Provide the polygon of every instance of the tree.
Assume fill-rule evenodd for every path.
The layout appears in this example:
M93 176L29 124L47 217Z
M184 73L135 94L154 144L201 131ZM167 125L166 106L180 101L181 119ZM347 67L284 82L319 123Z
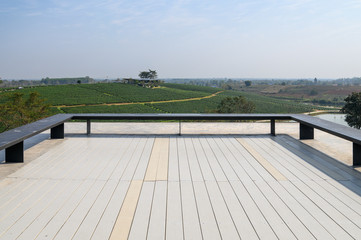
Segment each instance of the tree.
M238 96L240 97L227 97L223 99L222 100L218 106L217 111L219 113L250 113L254 111L255 107L254 103L246 100L243 96Z
M7 101L0 105L0 131L4 131L20 126L27 124L40 119L48 115L49 109L49 105L45 103L45 100L41 99L39 93L35 92L30 93L28 99L24 99L24 94L22 93L16 92L7 96Z
M245 86L247 87L251 86L252 82L248 80L246 81L245 82Z
M143 79L156 79L158 77L157 74L156 70L153 70L149 69L149 71L144 71L140 72L140 74L138 76Z
M357 92L353 92L353 93L349 95L344 99L346 103L340 111L346 114L346 118L345 119L349 126L352 127L359 129L361 128L361 92L355 93Z
M314 96L318 95L318 94L317 90L313 89L312 89L309 94L310 96Z

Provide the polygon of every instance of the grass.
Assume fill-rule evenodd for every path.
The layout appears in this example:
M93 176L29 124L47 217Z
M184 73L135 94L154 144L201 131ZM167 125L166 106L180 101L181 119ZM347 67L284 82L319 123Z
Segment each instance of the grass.
M180 87L176 88L168 87L157 88L151 89L133 85L114 83L100 83L96 84L77 84L69 85L47 86L28 88L14 90L22 93L26 96L30 94L31 92L36 91L50 104L54 106L67 105L90 105L108 103L124 103L137 102L162 101L178 99L182 99L202 97L206 96L218 91L219 89L196 88L192 90ZM0 103L5 101L4 95L7 93L3 92L0 95Z
M222 90L218 88L179 84L171 84L167 83L158 88L150 89L132 85L116 83L100 83L96 84L81 84L50 86L27 88L16 90L27 95L31 92L36 91L50 104L54 106L51 110L51 114L62 113L205 113L214 112L223 98L242 95L256 104L255 113L296 113L309 112L314 110L315 106L308 104L301 103L290 100L261 95L253 92L243 91L225 91L213 97L197 100L193 100L178 102L149 103L153 101L165 101L181 99L201 98L213 94ZM114 103L134 103L127 105L103 105ZM5 93L0 93L0 102L5 100ZM327 109L318 107L317 109Z

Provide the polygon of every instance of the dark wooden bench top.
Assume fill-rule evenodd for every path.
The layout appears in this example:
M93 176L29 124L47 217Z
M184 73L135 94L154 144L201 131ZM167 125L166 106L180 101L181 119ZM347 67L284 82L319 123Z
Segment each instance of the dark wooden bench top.
M277 120L291 120L291 114L93 114L89 114L73 114L72 119L79 120L268 120L272 119Z
M361 144L361 130L345 126L325 120L318 118L306 115L300 114L292 114L292 119L303 124L326 132L331 134L342 138L353 142L359 144Z
M0 150L4 149L23 141L28 138L40 133L65 122L71 120L72 116L71 114L59 114L34 122L2 133L0 133Z

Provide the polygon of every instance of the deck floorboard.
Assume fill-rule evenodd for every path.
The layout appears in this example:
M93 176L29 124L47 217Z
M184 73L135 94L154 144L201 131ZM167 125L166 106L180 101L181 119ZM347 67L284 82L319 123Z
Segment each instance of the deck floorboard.
M49 149L32 161L0 180L0 239L192 239L358 239L361 235L361 173L343 165L325 154L287 135L271 136L228 136L224 135L152 136L99 135L92 137L68 137L53 144L47 144Z

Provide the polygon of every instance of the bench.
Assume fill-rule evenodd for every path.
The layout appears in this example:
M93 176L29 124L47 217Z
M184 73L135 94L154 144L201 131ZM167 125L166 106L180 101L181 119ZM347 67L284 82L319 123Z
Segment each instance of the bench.
M215 120L270 120L270 134L276 136L275 125L275 120L293 120L300 123L300 139L314 139L314 128L321 130L347 140L353 142L353 165L361 165L361 131L356 129L344 126L324 120L310 116L301 114L60 114L23 126L0 134L0 150L6 149L5 162L23 162L23 141L28 138L50 128L51 130L51 138L64 138L64 122L71 120L83 120L87 122L87 134L91 134L91 120L175 120L182 121L189 120L193 121L200 120L210 121ZM179 132L181 133L181 128Z
M0 134L0 150L5 149L5 162L23 162L24 158L24 140L40 133L46 130L51 129L51 133L50 135L52 139L57 139L64 138L64 122L71 120L72 115L66 114L59 114L52 116L23 126L4 132Z

